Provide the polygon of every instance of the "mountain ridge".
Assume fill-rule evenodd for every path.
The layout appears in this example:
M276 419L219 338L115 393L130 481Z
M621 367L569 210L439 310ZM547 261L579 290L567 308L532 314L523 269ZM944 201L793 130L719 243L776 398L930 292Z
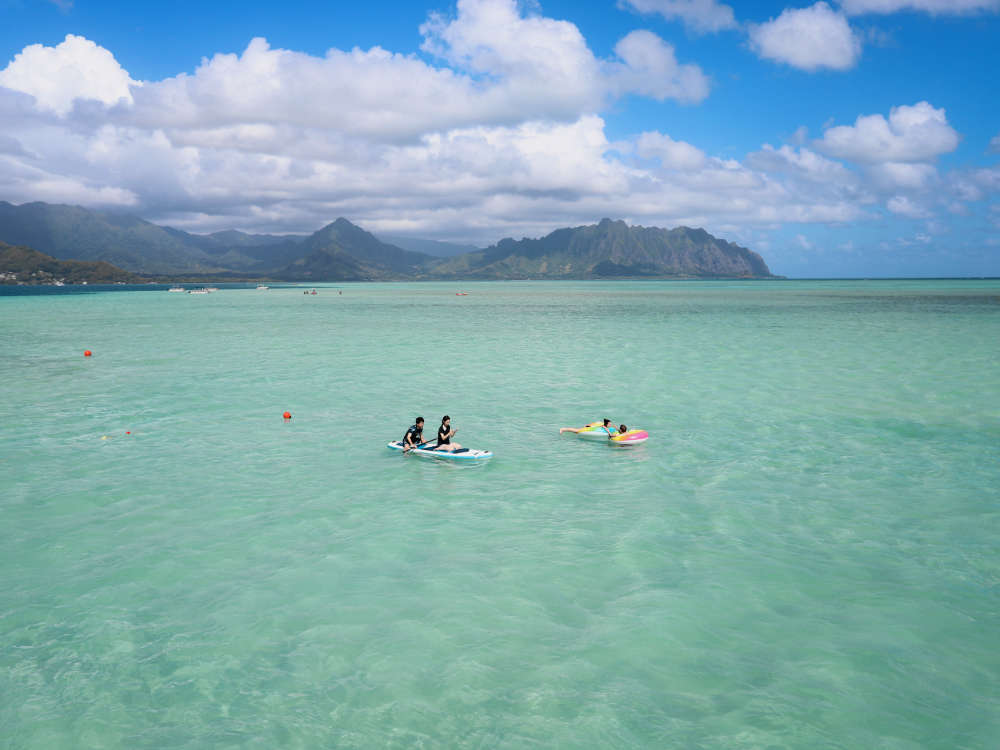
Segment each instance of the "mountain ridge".
M7 285L79 284L124 283L143 283L146 279L116 267L104 261L59 260L26 246L13 246L0 241L0 284Z
M605 218L596 224L558 229L541 238L503 239L489 247L442 258L389 244L342 217L308 235L256 235L230 230L201 235L157 225L130 214L91 211L82 207L40 203L16 205L0 201L0 241L28 246L61 260L105 261L130 272L151 275L231 274L288 281L341 281L546 278L555 279L620 278L774 278L762 257L746 248L715 237L703 229L684 227L669 229L628 225L624 221Z
M469 276L476 278L570 278L657 277L671 278L712 277L770 278L774 276L760 255L738 245L714 237L705 230L682 227L668 229L627 225L624 221L604 218L598 224L558 229L541 238L516 240L507 237L491 247L446 261L435 266L438 275Z

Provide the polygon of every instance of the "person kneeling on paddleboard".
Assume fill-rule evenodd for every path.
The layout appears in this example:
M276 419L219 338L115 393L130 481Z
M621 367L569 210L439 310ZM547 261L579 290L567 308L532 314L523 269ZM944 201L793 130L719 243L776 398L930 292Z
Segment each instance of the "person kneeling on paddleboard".
M414 448L418 447L424 442L422 438L422 431L424 423L423 417L418 416L413 424L407 431L402 441L404 450L404 453Z
M443 418L438 431L437 444L434 450L447 451L455 451L460 449L461 445L457 443L451 443L450 439L457 432L457 428L453 429L450 426L450 417L446 414Z

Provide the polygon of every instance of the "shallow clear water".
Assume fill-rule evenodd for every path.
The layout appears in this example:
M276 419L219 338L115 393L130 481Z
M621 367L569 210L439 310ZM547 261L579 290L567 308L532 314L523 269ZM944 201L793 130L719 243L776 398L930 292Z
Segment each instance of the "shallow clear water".
M856 282L468 283L461 298L453 284L347 285L305 297L301 289L229 290L198 297L149 290L0 298L0 744L10 748L395 747L987 748L1000 734L1000 281ZM419 412L431 433L448 412L461 443L497 454L486 466L457 466L388 451ZM605 417L650 431L646 445L621 449L558 435L558 429Z

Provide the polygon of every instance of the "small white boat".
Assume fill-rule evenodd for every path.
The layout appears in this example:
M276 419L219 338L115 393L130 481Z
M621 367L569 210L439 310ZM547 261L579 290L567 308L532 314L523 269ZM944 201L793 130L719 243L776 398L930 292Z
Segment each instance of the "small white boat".
M200 289L196 289L190 290L189 289L188 294L209 294L209 290L202 288Z
M219 291L220 290L216 287L209 287L205 288L205 292L211 293Z
M268 286L261 284L255 288L259 291L268 290L269 288Z
M172 287L168 289L168 292L175 293L183 293L187 290L186 289L178 286L179 287Z

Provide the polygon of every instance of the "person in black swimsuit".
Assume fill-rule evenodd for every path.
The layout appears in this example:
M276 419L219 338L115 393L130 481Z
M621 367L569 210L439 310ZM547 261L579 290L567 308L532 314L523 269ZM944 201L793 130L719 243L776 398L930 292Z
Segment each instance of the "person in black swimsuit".
M424 442L422 438L422 431L424 423L423 417L418 416L413 424L407 431L402 441L405 452L417 447Z
M438 440L434 450L447 451L455 451L461 448L460 444L451 442L451 438L457 432L457 428L453 429L450 426L450 417L446 414L442 419L438 432Z

